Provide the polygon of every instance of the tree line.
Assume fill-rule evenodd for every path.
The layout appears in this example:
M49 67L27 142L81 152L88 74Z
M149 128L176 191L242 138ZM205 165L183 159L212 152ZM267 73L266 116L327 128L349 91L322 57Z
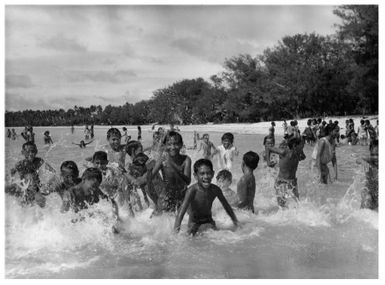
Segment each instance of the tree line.
M56 110L5 112L5 126L21 126L29 124L36 126L90 124L137 125L153 123L161 123L200 124L210 122L218 123L237 122L254 122L287 118L311 117L324 114L333 115L358 114L378 114L378 5L345 5L338 8L333 12L342 19L342 24L337 27L336 33L328 36L322 36L315 33L283 37L274 47L268 48L259 55L242 54L226 59L223 65L225 70L219 74L212 75L208 81L201 78L180 80L167 87L156 90L151 98L133 104L127 103L122 106L105 106L75 107L66 111L62 109Z

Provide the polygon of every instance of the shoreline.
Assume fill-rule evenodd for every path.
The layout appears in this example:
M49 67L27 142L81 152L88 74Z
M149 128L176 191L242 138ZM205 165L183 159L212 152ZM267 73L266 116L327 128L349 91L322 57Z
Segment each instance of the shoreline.
M235 134L251 134L249 135L258 134L267 134L268 130L271 125L271 121L264 121L266 122L248 123L233 123L215 124L211 123L196 125L174 125L179 128L181 132L192 132L196 131L199 133L218 133L231 132ZM326 117L323 119L327 122L330 120L339 122L340 129L345 130L345 120L352 118L356 127L360 125L360 120L364 117L356 115L357 116L336 116ZM275 130L275 135L283 135L283 120L278 121L274 121L276 125ZM34 126L34 129L47 129L54 128L59 129L61 128L70 130L71 126ZM120 129L126 127L128 131L137 131L137 125L113 125L113 127ZM306 128L308 118L298 119L298 125L301 132ZM374 127L379 116L380 115L368 115L364 118L370 120ZM142 131L147 131L152 132L152 124L150 125L141 125ZM95 125L94 129L105 129L111 127L108 125ZM156 125L155 129L162 127L168 129L169 125L162 124ZM74 126L75 129L82 129L83 131L85 124L80 126ZM17 130L23 129L25 127L5 127L5 129L10 128L14 128ZM291 120L287 120L288 125Z

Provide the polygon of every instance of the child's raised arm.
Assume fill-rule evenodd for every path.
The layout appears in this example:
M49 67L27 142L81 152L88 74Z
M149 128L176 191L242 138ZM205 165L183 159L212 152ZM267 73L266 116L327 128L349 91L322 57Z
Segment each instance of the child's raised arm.
M174 230L177 234L180 230L180 228L184 215L186 212L193 198L194 194L194 187L190 187L187 191L180 209L179 210L175 220L174 226Z
M271 157L270 159L271 153L275 153L281 156L285 154L286 150L284 149L279 148L275 147L271 147L267 146L266 149L266 159L268 163L268 166L272 165L271 164Z

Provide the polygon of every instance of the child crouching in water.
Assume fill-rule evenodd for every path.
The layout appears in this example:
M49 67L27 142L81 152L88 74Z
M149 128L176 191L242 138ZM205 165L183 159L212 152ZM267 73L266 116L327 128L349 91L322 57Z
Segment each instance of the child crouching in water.
M238 221L231 207L227 201L219 187L211 183L214 176L213 166L210 160L206 159L200 159L194 163L194 176L197 181L197 183L189 187L183 201L183 203L177 215L174 226L174 231L179 232L182 221L185 213L189 208L188 234L196 235L201 225L209 225L211 228L216 229L216 224L212 217L212 204L215 198L219 199L228 215L230 216L235 226L238 226Z
M217 181L217 185L221 188L222 191L224 196L231 206L236 206L238 203L238 198L236 192L233 191L230 187L230 186L232 182L232 173L226 169L219 171L219 172L216 177Z

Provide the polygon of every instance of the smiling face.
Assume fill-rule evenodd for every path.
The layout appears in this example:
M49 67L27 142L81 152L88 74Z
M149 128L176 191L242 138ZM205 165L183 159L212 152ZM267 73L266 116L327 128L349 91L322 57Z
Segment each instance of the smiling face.
M77 177L72 169L64 167L62 167L62 169L60 171L61 176L63 180L64 184L70 186L74 184L74 181L76 177Z
M229 149L231 145L231 141L228 139L224 139L223 138L222 143L225 149Z
M95 167L102 171L106 170L106 165L107 167L108 161L106 160L96 159L93 161L94 167Z
M207 189L210 187L214 174L214 172L209 166L205 165L201 165L198 169L196 173L194 173L194 176L197 181L199 186L205 189Z
M25 159L30 160L28 161L33 161L36 156L37 152L36 146L28 145L23 148L22 153L24 155Z
M172 136L167 140L166 145L166 149L170 156L175 156L179 154L182 147L182 145L180 141L174 136Z
M110 145L113 150L118 151L121 144L121 137L114 135L112 135L112 136L108 138L108 141Z

